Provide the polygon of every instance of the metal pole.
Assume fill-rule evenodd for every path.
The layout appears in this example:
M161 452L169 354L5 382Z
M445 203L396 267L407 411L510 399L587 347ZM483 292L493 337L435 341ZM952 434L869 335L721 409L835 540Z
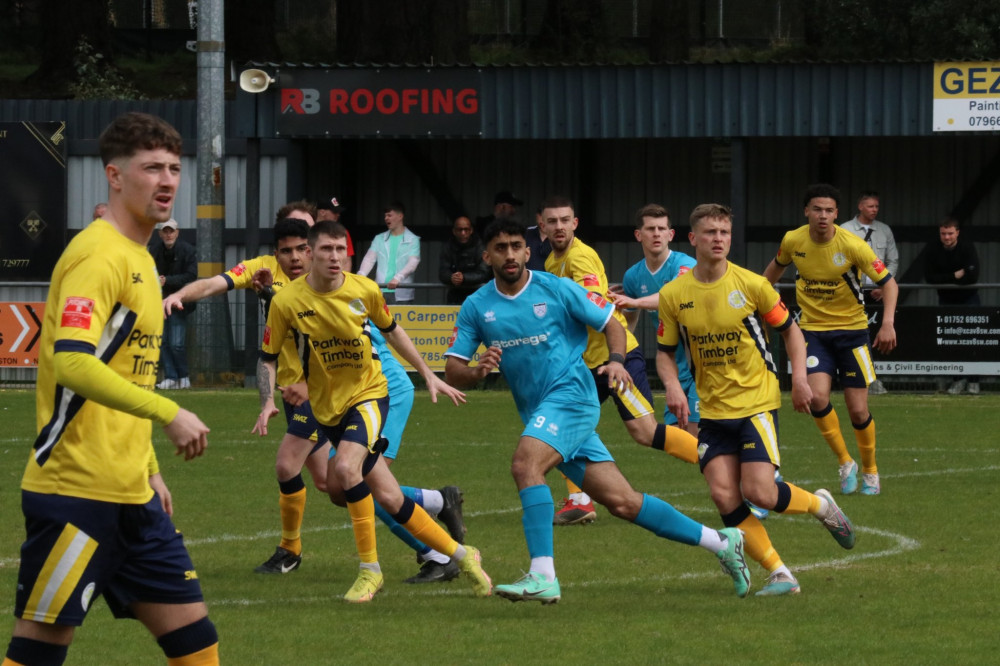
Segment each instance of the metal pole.
M224 112L224 23L223 0L201 0L198 9L197 67L198 71L197 105L198 113L197 188L197 252L199 277L210 277L222 273L224 258L222 236L225 220L225 208L223 178L225 135ZM213 297L204 301L195 312L195 359L200 372L199 379L202 383L216 384L230 367L232 348L232 332L228 325L229 315L225 297Z

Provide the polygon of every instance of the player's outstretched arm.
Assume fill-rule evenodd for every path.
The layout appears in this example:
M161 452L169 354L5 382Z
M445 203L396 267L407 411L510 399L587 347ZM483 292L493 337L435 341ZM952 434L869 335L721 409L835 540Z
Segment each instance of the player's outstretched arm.
M268 421L279 413L275 405L274 396L276 377L276 360L266 361L259 358L257 365L257 381L261 406L261 410L251 432L265 437L268 433Z
M224 293L228 290L228 283L220 274L209 278L200 279L186 285L182 289L167 296L163 301L164 315L169 316L176 309L184 310L183 303L197 301L207 297Z
M415 368L424 379L430 393L432 402L437 402L437 394L442 394L450 398L455 405L466 402L464 393L445 382L435 375L426 364L402 326L397 325L390 331L384 333L386 340L411 366Z
M782 266L774 259L772 260L763 272L763 276L773 285L782 277L786 267Z
M793 406L796 411L804 413L810 413L810 403L812 399L812 391L807 380L806 357L806 346L803 334L796 323L792 321L789 326L781 331L792 372L792 396Z
M499 368L503 350L497 347L489 347L484 354L480 355L477 366L469 366L470 361L453 356L448 356L446 361L445 374L446 381L453 386L462 389L473 388L478 381L487 375L494 369Z
M622 294L609 292L609 299L615 304L616 308L621 310L630 309L638 309L654 311L658 309L658 294L653 294L640 298L632 298ZM626 313L626 318L628 317L628 313Z
M669 352L658 350L656 358L657 373L665 387L667 408L678 418L678 427L686 428L690 414L690 410L687 396L680 384L677 365L676 366L675 352Z
M884 353L890 353L896 346L896 333L894 327L894 317L899 291L898 284L893 277L882 284L883 300L883 320L873 344L876 349Z

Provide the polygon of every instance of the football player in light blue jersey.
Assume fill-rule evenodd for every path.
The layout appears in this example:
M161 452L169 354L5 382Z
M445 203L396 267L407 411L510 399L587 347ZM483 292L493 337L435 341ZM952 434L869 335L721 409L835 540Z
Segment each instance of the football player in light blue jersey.
M670 249L669 242L673 239L675 231L671 226L667 209L659 204L647 204L636 213L635 239L642 245L644 258L626 271L622 284L623 293L634 300L652 296L650 309L655 311L658 306L657 294L664 284L689 271L696 263L695 259L686 254ZM699 401L693 377L684 354L676 354L680 382L688 397L690 413L686 430L697 437L699 416ZM631 330L635 331L639 318L638 310L625 310L625 316ZM664 411L664 423L670 425L677 424L677 418L665 406Z
M555 466L616 516L639 525L657 535L691 545L699 545L716 554L741 597L748 593L750 582L743 554L743 538L738 529L717 531L692 520L661 499L634 491L595 432L600 410L594 379L581 355L587 344L587 326L604 332L610 352L608 363L599 370L613 388L632 384L624 365L625 330L612 315L614 307L598 294L587 291L570 280L524 269L529 256L523 225L514 220L501 219L491 224L484 235L484 260L492 267L495 279L467 298L458 315L455 340L447 353L446 378L453 385L469 387L497 367L507 379L524 426L513 460L512 471L522 503L522 522L531 562L528 573L515 583L494 588L497 594L513 601L534 600L548 605L562 598L554 563L553 527L554 503L544 475ZM475 367L469 364L481 342L488 347Z

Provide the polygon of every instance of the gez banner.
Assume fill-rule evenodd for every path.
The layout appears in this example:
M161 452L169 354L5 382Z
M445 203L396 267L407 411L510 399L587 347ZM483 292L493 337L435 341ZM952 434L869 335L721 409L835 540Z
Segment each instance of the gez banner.
M872 355L877 375L1000 375L1000 308L971 306L937 307L901 307L896 313L894 325L897 336L897 347L892 353L885 355L873 350ZM882 321L882 310L868 306L867 310L869 317L870 340L874 341Z
M67 187L64 122L22 122L18 123L0 123L0 281L48 281L65 244Z
M415 136L478 136L481 130L480 109L480 75L476 69L409 69L321 70L300 69L282 70L276 73L279 110L276 126L278 136L342 137Z

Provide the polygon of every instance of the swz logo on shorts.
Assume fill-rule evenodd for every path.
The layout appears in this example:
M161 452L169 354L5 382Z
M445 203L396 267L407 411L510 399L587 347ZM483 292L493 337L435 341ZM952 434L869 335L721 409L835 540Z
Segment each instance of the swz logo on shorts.
M532 424L534 428L540 429L544 429L549 433L557 437L559 430L558 424L550 422L546 427L546 416L537 416Z

